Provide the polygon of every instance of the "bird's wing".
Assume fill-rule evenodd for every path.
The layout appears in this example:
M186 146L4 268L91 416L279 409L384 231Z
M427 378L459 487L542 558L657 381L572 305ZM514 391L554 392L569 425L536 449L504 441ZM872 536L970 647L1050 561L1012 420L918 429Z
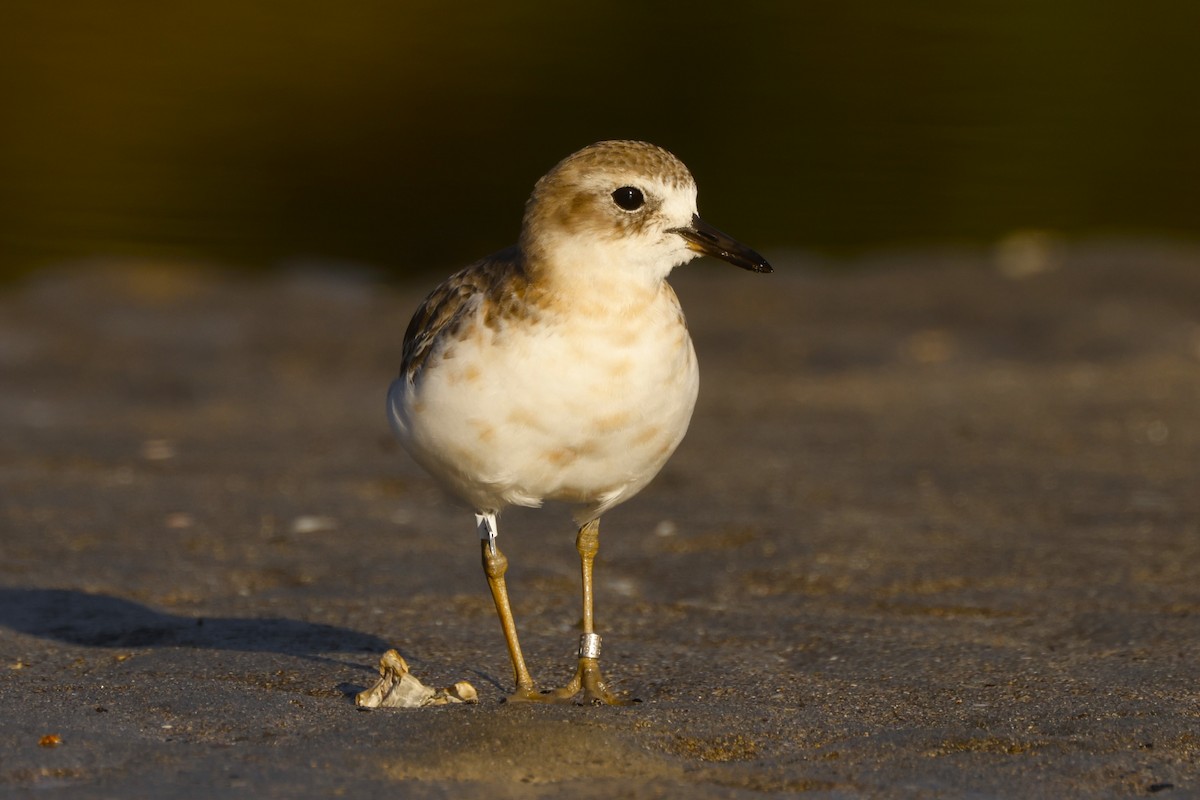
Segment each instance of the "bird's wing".
M415 381L427 360L448 336L453 336L472 315L487 296L495 293L496 286L520 276L519 250L513 247L483 259L454 274L432 291L413 316L405 333L400 378L411 382Z

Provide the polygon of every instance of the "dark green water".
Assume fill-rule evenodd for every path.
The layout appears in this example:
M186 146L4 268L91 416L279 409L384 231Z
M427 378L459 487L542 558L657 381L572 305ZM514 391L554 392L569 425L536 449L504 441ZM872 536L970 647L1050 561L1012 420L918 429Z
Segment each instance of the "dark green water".
M0 19L0 273L22 272L52 260L94 256L189 257L252 266L308 257L366 262L392 270L444 269L514 241L523 202L534 180L563 155L598 138L633 137L654 140L679 154L699 177L701 209L711 221L762 249L800 247L840 251L904 242L993 239L1016 229L1038 226L1071 235L1141 231L1195 237L1200 231L1200 3L1179 1L848 2L636 4L365 2L8 2Z

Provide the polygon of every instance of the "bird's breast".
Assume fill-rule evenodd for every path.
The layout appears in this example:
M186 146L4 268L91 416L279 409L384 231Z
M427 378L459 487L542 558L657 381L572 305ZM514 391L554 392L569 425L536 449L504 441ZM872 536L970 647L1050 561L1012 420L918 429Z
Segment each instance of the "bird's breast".
M466 496L484 486L494 494L503 494L505 503L532 504L548 498L587 504L616 503L644 486L662 466L685 434L698 391L698 369L690 337L674 293L663 283L664 289L645 303L541 310L535 325L517 315L488 319L485 311L461 332L457 340L444 346L400 404L402 439L420 462Z

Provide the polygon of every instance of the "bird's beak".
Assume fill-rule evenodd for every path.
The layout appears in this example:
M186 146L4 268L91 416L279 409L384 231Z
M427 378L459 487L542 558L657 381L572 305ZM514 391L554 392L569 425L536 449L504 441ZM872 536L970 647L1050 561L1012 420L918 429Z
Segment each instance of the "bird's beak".
M670 230L686 240L689 249L721 259L741 268L758 273L771 273L774 269L761 255L705 222L697 215L693 215L690 225Z

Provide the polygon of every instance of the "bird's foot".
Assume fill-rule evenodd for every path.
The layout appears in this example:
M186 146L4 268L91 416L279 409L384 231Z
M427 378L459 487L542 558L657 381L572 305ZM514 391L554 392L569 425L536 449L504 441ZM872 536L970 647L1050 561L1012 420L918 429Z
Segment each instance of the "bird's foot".
M517 691L508 698L508 702L534 702L589 705L624 705L630 702L618 696L609 689L600 670L598 658L581 657L575 675L568 684L560 689L542 692L530 687L518 687Z

